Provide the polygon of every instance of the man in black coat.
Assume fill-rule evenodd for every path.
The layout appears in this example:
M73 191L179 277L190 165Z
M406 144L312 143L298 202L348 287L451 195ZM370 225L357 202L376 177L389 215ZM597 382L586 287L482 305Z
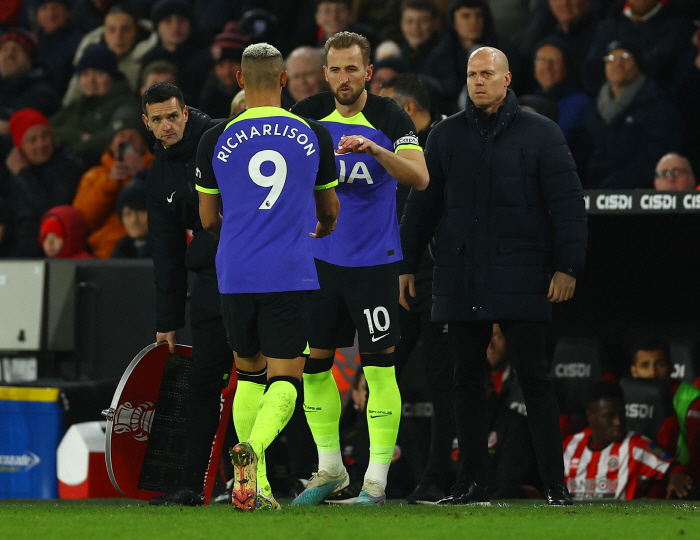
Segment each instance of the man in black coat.
M152 504L163 505L177 504L195 506L203 504L203 483L213 438L218 426L220 393L227 374L231 373L233 356L228 344L222 319L215 265L216 241L202 227L199 217L197 193L194 188L196 177L196 156L199 141L204 132L219 123L202 112L185 106L182 91L170 83L155 83L142 96L143 120L156 139L153 149L155 158L147 172L147 194L148 228L153 254L157 295L156 342L167 341L173 354L177 340L177 330L185 326L185 304L188 287L188 270L196 274L191 300L190 312L193 346L193 363L191 371L189 408L187 412L187 433L186 462L178 489L151 500ZM192 232L192 238L188 245L188 230Z
M426 244L435 236L435 260L432 320L449 323L455 370L454 402L460 448L460 475L451 495L442 504L489 504L486 487L488 418L485 393L486 355L494 322L499 323L512 353L512 360L522 388L540 472L551 506L572 504L565 486L557 401L549 375L545 349L547 322L551 320L551 303L569 300L574 292L577 277L583 269L587 239L587 221L580 181L564 136L556 124L542 116L519 107L515 95L508 89L511 79L506 56L498 49L483 47L471 54L467 65L468 109L442 121L431 133L425 150L431 182L425 192L412 192L405 207L401 230L404 259L400 278L401 302L406 306L405 287L415 296L413 277Z

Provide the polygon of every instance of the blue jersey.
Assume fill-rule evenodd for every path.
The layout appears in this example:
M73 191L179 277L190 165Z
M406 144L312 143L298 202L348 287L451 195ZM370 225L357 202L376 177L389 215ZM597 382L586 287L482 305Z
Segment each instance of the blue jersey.
M339 182L336 192L340 201L341 213L334 233L313 244L315 257L331 264L354 267L379 265L400 261L402 256L396 209L396 181L372 155L361 153L347 153L335 156ZM292 108L292 112L306 118L316 119L330 131L336 149L343 135L357 135L368 139L392 152L407 149L421 150L412 120L393 100L368 93L366 105L361 112L350 118L344 118L336 109L332 92L324 92L301 101ZM316 219L310 213L309 224Z
M209 130L203 137L198 147L196 188L199 192L222 195L223 220L216 261L219 290L223 294L277 292L319 289L318 281L312 254L312 244L319 241L308 236L316 227L309 228L307 217L315 209L313 190L334 187L337 182L331 137L327 130L317 122L307 121L278 107L255 107Z

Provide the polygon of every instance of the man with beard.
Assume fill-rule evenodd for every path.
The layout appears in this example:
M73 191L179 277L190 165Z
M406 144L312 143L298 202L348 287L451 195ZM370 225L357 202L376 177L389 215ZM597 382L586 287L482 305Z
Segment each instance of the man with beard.
M338 429L341 405L337 387L331 371L336 348L352 346L357 329L361 359L370 394L367 410L370 439L370 463L356 505L384 504L387 473L393 456L401 412L401 399L394 370L394 349L399 340L399 307L397 294L398 262L402 259L396 212L396 181L419 190L425 189L429 180L424 158L411 118L391 100L367 93L364 84L372 78L369 41L361 35L341 31L329 39L325 44L326 62L324 70L332 91L312 96L296 104L291 111L301 116L318 120L329 129L334 140L340 182L337 190L344 216L333 234L313 244L321 289L313 293L312 326L309 339L311 352L304 369L305 412L319 452L319 467L305 491L293 501L292 505L314 505L348 485L348 477L341 458Z

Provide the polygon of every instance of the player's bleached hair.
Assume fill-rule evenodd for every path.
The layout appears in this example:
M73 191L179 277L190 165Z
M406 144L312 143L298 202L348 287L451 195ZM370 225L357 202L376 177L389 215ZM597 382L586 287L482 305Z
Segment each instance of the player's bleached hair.
M355 46L359 46L365 66L370 64L370 55L371 51L370 44L367 38L359 34L351 32L343 31L335 34L328 39L325 44L325 48L326 64L327 64L328 53L331 48L336 49L347 49Z
M243 51L241 63L241 71L245 78L245 82L246 86L254 89L271 90L275 89L279 83L279 75L286 70L283 58L279 50L273 46L267 43L257 43L250 45Z

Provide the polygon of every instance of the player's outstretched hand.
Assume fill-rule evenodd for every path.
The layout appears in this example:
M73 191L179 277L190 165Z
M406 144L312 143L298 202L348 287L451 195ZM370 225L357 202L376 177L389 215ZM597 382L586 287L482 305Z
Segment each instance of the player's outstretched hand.
M671 498L672 494L675 494L678 498L682 498L688 495L689 491L692 487L692 480L690 476L684 473L676 473L670 475L667 490L667 499Z
M415 283L415 278L413 274L403 274L399 276L399 297L400 305L404 307L407 311L410 310L410 306L409 306L405 296L405 290L408 286L408 291L411 297L416 297Z
M576 285L576 278L566 273L557 271L554 274L550 283L549 289L547 297L551 303L555 303L567 301L573 297Z
M163 332L157 332L156 337L156 343L158 343L166 341L169 346L169 351L172 355L176 353L177 333L174 329L173 331Z
M340 140L336 154L342 154L351 152L356 153L367 153L371 155L375 155L377 146L374 142L364 137L356 135L349 136L345 136Z
M321 238L331 234L334 230L337 224L337 218L329 228L324 227L320 222L317 222L316 231L308 234L313 238Z

